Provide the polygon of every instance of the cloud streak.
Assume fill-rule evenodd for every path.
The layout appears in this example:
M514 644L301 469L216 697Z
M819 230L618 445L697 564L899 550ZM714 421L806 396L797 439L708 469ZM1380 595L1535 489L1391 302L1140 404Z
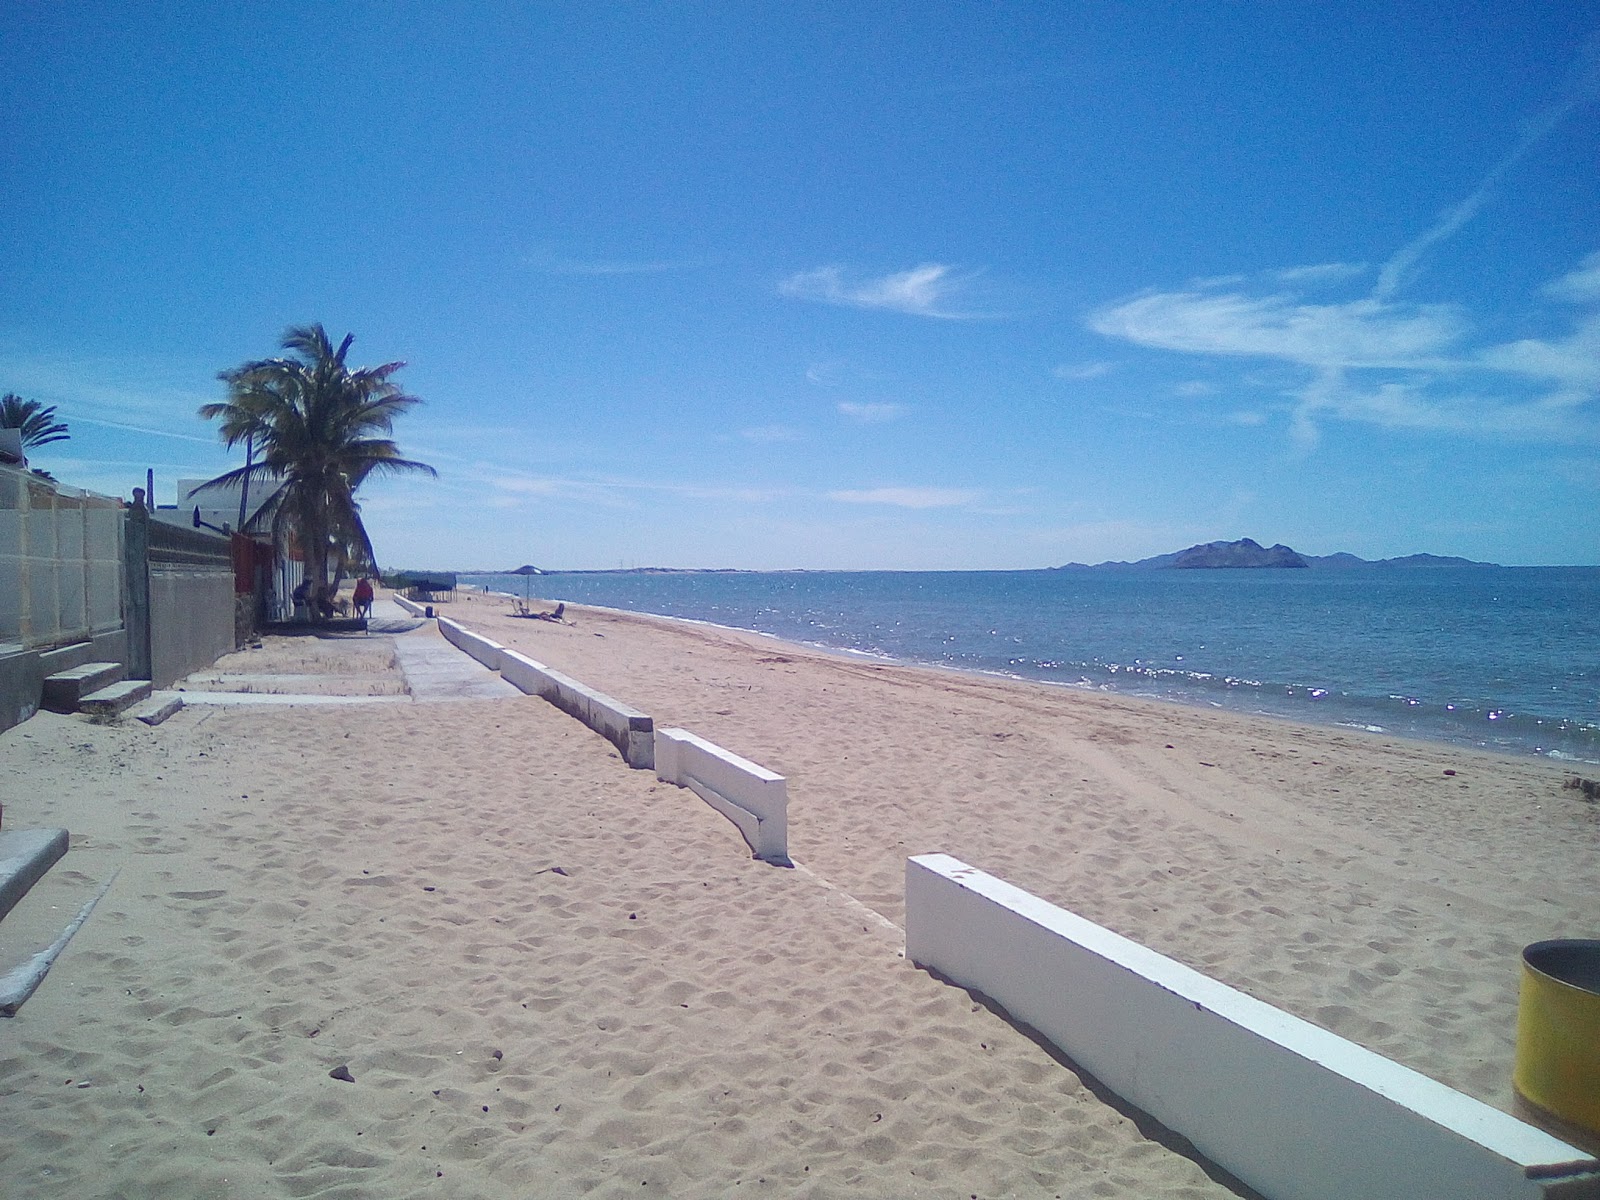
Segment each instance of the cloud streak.
M1173 292L1151 292L1091 313L1089 327L1102 335L1144 346L1211 358L1264 360L1304 372L1300 384L1289 382L1291 440L1303 451L1317 446L1322 421L1329 419L1400 429L1562 443L1600 441L1600 267L1600 254L1593 254L1543 289L1543 295L1577 307L1566 334L1504 343L1482 342L1464 310L1450 305L1410 305L1364 297L1337 303L1318 303L1283 287L1283 271L1253 280L1234 277ZM1177 394L1199 400L1201 390L1179 384Z
M972 276L957 273L949 264L925 263L908 270L875 277L854 277L839 266L827 266L795 274L780 282L778 289L780 295L848 307L884 310L925 317L950 320L969 319L976 315L958 310L951 305Z
M887 402L867 403L841 402L836 406L840 414L850 419L863 424L880 424L893 421L907 414L910 410L906 405Z
M1372 295L1374 300L1385 300L1401 288L1426 253L1451 237L1473 219L1489 201L1502 177L1574 112L1592 102L1600 92L1600 64L1591 48L1588 63L1578 76L1567 97L1543 110L1528 122L1522 138L1498 161L1491 166L1472 193L1443 212L1432 226L1400 249L1381 268Z
M841 503L890 506L917 510L969 506L982 496L977 490L933 487L880 487L863 490L839 490L826 493L827 498Z
M1317 445L1320 419L1329 417L1385 427L1559 442L1600 442L1600 251L1542 289L1544 299L1583 307L1567 335L1485 344L1461 305L1406 303L1398 296L1425 256L1454 236L1483 210L1508 172L1568 117L1600 96L1600 55L1592 47L1564 98L1535 115L1515 145L1489 168L1472 192L1443 211L1431 226L1402 246L1378 268L1374 284L1364 296L1327 302L1310 294L1355 283L1367 268L1340 263L1285 268L1252 277L1235 276L1199 281L1177 290L1151 290L1092 311L1086 324L1101 336L1151 348L1213 358L1265 360L1301 370L1301 382L1288 388L1293 401L1290 435L1302 450Z
M1465 329L1461 314L1450 305L1405 306L1364 299L1338 304L1312 304L1287 291L1257 296L1241 290L1217 292L1190 291L1149 293L1102 309L1090 315L1089 327L1101 335L1148 347L1209 356L1268 358L1315 368L1442 367Z

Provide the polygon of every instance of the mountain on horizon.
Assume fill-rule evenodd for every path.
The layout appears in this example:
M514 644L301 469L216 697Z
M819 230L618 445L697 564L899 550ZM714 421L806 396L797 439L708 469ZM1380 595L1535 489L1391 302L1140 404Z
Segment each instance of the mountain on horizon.
M1366 567L1406 568L1470 567L1491 567L1497 565L1454 556L1441 556L1423 553L1370 561L1345 551L1325 556L1303 555L1282 544L1267 548L1247 537L1230 542L1221 540L1194 545L1184 550L1133 561L1107 561L1096 564L1068 563L1053 570L1150 569L1350 569Z

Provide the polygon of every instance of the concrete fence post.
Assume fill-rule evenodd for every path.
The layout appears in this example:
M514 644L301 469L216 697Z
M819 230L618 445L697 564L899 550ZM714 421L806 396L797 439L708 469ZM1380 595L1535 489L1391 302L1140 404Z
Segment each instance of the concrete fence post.
M124 571L124 606L128 661L128 677L134 679L152 679L152 652L149 547L150 514L143 505L135 505L125 510Z

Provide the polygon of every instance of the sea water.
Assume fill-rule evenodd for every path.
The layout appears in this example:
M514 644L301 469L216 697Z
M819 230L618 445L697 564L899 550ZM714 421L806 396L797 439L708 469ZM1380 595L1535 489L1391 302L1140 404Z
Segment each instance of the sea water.
M615 572L464 576L462 581L493 590L705 621L860 655L1033 680L1509 751L1600 763L1600 568L1370 568L1349 569L954 572Z

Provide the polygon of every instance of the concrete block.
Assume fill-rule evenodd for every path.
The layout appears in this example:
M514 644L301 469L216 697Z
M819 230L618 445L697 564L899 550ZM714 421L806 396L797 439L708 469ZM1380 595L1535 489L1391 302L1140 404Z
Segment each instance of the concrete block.
M1540 1130L1226 985L946 855L932 854L908 859L906 875L906 952L908 959L996 999L1118 1094L1190 1140L1200 1152L1273 1200L1322 1200L1333 1195L1375 1200L1536 1200L1600 1196L1600 1161Z
M36 829L0 832L0 918L4 917L53 864L67 853L69 838L65 829Z
M183 694L175 692L163 692L152 696L148 703L144 705L134 714L137 720L149 726L159 725L182 709L184 702Z
M793 866L787 854L787 796L786 778L682 729L668 728L655 731L654 764L659 779L689 788L738 826L756 859L784 866Z

